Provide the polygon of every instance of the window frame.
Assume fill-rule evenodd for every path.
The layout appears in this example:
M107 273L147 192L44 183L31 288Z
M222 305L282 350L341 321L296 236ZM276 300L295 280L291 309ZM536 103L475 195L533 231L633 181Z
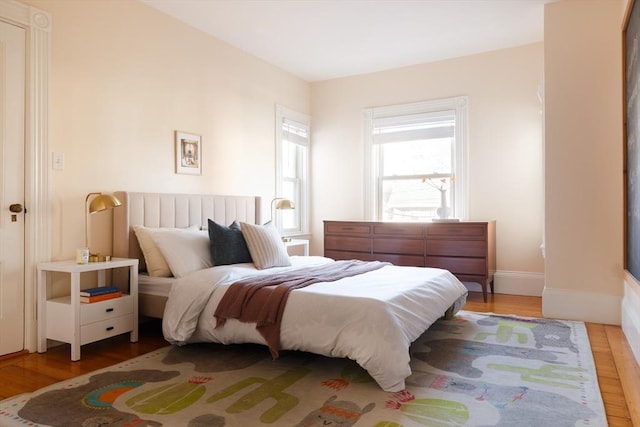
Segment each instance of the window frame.
M297 159L297 194L293 200L295 207L293 213L297 218L298 228L282 228L282 213L276 210L274 219L278 230L282 236L296 236L309 234L309 216L310 184L309 179L311 156L311 121L310 116L290 109L280 105L276 105L275 114L275 134L276 158L275 167L276 171L275 198L283 197L283 191L286 182L296 181L284 176L284 168L282 159L284 138L283 123L288 120L306 126L307 134L306 144L297 144L307 150L302 159ZM269 203L269 214L271 218L271 203Z
M380 215L381 207L380 203L381 185L382 180L380 179L381 168L380 164L374 165L373 161L378 161L374 155L374 120L391 117L430 113L448 110L455 110L455 125L452 163L452 173L455 179L455 194L453 194L455 207L454 217L463 220L468 219L468 164L467 160L468 120L468 109L469 101L467 96L453 97L419 102L380 107L373 107L364 109L364 143L365 153L364 206L365 218L371 220L381 220Z

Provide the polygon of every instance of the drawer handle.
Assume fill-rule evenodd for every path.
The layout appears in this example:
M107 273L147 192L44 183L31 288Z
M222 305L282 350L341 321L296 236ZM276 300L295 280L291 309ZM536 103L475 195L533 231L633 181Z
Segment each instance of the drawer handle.
M105 310L107 313L115 311L114 310L114 308L108 308Z
M348 231L354 230L356 228L352 227L343 227L343 230Z
M114 330L114 327L112 326L110 326L106 328L106 331L110 331Z

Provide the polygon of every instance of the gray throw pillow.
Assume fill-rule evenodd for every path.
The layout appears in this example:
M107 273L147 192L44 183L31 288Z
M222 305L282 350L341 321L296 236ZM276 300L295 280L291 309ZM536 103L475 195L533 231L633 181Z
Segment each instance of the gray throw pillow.
M229 227L219 224L208 218L208 230L210 242L210 248L212 261L214 266L235 264L240 263L251 263L252 259L239 224L235 220Z

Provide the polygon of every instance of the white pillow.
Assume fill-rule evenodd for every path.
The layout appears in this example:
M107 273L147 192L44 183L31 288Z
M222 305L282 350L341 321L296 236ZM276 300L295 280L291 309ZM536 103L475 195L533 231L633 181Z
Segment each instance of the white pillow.
M152 234L154 241L164 257L174 277L182 277L192 272L212 267L213 266L209 246L209 239L207 231L193 231L173 230L167 231L163 230Z
M151 228L137 225L132 227L135 233L140 247L143 254L147 272L150 276L157 277L171 277L172 273L164 257L152 237L154 233L169 230L186 232L187 231L193 232L198 230L198 226L194 225L187 228Z
M291 264L286 248L278 232L271 222L262 226L241 222L241 230L246 242L254 264L257 269L264 269L272 267L290 266Z

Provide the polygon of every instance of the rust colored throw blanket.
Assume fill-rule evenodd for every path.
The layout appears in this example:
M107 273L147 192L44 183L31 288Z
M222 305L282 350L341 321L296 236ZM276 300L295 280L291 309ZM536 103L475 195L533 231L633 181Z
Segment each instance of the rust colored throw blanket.
M280 348L280 330L282 318L288 297L291 291L321 282L330 282L379 269L389 263L375 261L369 262L354 260L338 261L329 264L277 274L268 275L241 280L230 285L217 307L214 315L216 319L216 328L220 327L229 319L237 319L243 322L256 323L256 329L265 338L274 359L278 358L278 352Z

